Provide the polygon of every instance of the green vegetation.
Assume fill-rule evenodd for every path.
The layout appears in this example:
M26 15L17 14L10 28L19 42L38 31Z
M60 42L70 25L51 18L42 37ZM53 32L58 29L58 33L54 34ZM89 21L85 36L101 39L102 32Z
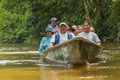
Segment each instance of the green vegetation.
M75 25L79 25L82 24L85 19L88 19L91 23L93 27L94 27L96 32L99 36L100 38L103 42L110 41L118 41L120 40L119 35L120 37L120 5L119 7L120 0L0 0L0 43L39 43L39 41L44 35L44 31L47 24L49 24L50 18L53 17L57 17L59 22L64 21L69 24L72 25L77 24Z

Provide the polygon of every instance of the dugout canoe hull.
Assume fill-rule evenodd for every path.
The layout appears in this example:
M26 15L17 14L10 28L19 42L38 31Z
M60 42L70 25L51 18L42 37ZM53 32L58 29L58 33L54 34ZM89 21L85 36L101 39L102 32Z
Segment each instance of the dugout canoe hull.
M81 37L77 37L72 39L62 43L54 46L42 52L44 53L41 54L44 54L44 61L51 64L66 64L70 63L74 65L78 65L85 62L91 62L91 61L96 59L98 56L101 50L101 47L90 41Z

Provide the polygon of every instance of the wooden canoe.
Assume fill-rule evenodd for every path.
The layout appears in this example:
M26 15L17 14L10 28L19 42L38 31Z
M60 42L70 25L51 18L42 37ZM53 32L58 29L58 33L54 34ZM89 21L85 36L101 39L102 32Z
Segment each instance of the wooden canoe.
M96 59L101 49L101 47L90 41L81 37L76 37L72 39L62 43L54 46L45 50L44 50L42 54L44 54L44 61L51 64L66 64L70 63L74 65L78 65L85 62L90 62L92 60Z

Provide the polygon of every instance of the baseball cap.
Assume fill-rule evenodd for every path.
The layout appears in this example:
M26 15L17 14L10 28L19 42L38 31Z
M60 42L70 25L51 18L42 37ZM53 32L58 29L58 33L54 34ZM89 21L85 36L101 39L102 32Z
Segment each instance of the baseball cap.
M57 21L57 18L53 17L52 19L51 17L51 22L53 22Z
M45 32L51 31L52 33L52 28L46 28Z
M59 25L59 27L63 25L65 25L67 28L68 26L65 22L61 22Z

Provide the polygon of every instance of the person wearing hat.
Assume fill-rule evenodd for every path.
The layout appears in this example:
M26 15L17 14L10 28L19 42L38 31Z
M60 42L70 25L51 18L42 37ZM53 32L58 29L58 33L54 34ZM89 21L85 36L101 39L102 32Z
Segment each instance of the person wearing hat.
M53 32L54 33L59 31L59 29L57 25L57 18L53 17L53 19L52 17L50 21L51 21L50 25L49 23L46 28L51 28Z
M41 52L49 47L50 42L52 38L53 32L52 33L52 28L46 28L45 35L45 37L43 37L40 43L39 48L39 52Z
M50 42L50 46L48 47L51 47L58 44L66 41L70 39L74 38L74 34L73 33L68 31L68 26L65 22L61 22L59 25L59 32L56 32L53 36Z

